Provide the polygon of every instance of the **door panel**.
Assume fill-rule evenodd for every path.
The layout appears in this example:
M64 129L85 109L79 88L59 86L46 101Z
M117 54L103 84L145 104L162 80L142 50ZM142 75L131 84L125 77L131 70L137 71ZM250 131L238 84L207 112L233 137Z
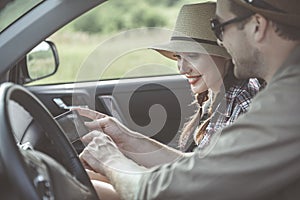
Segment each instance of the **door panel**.
M53 99L57 98L61 99L66 106L85 106L110 115L115 117L132 130L139 132L158 140L173 147L177 147L178 134L183 125L194 112L196 105L190 105L193 100L193 97L187 82L183 77L179 75L169 76L145 78L126 79L120 80L91 82L58 85L38 86L27 87L49 108L51 113L55 116L65 111L62 107L59 107Z

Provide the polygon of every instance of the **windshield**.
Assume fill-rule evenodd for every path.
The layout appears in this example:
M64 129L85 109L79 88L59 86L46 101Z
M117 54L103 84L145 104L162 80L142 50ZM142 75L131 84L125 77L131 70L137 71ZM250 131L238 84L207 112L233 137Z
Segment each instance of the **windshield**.
M38 4L44 0L5 0L0 2L0 32L1 32L6 28L20 17L23 15Z

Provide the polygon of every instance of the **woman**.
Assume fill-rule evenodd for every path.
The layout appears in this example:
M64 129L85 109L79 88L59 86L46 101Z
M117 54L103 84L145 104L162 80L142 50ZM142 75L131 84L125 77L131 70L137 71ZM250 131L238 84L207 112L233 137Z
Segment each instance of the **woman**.
M247 111L250 104L250 99L260 90L260 84L257 79L237 80L233 74L233 66L225 49L217 45L216 39L209 28L209 20L214 17L215 3L207 3L193 4L183 6L178 16L174 32L170 42L164 45L159 45L152 48L156 50L166 57L177 61L180 73L186 76L196 97L196 101L200 108L185 126L179 140L179 146L181 150L191 151L196 144L199 148L203 148L208 145L211 136L218 130L234 122L239 115ZM193 142L188 149L187 144L190 139L193 133ZM203 109L210 97L209 109ZM195 129L200 123L200 126Z
M193 138L194 142L199 148L203 148L209 144L210 139L216 131L230 124L241 114L247 111L250 103L250 99L259 91L260 85L257 79L237 80L233 74L233 66L225 49L217 45L216 39L210 29L210 18L213 18L215 11L215 3L210 2L196 4L184 5L180 11L173 34L169 43L150 47L167 57L177 61L179 70L181 74L185 75L189 83L199 105L199 108L195 114L185 126L180 138L179 145L182 150L186 148L189 138ZM100 130L110 136L125 155L141 165L146 167L150 167L172 161L180 157L190 155L169 147L145 136L130 130L119 122L116 119L94 111L86 109L78 109L79 113L94 120L85 124L92 130ZM98 184L94 182L95 186L99 192L101 189ZM95 180L95 174L91 172L90 175ZM208 104L210 109L204 109ZM190 150L196 145L190 145Z

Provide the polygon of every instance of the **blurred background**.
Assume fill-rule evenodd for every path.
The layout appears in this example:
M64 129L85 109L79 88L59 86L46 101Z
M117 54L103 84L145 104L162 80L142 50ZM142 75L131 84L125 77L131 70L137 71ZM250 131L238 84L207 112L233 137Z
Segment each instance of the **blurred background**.
M161 43L162 41L167 42L175 23L178 12L183 4L203 2L203 0L109 0L78 18L59 30L48 38L56 44L59 53L60 61L60 67L56 74L48 78L31 83L31 85L46 84L65 83L79 81L86 81L116 79L123 78L156 76L178 74L175 62L165 58L152 50L142 47L151 44L144 41L150 39L154 42ZM31 0L27 1L19 0L15 0L14 4L6 8L5 12L22 12L18 5L38 0ZM0 30L2 25L9 24L12 19L7 19L4 12L0 12ZM142 68L144 70L134 70L139 66L143 65L144 62L146 66L154 63L155 67ZM170 31L165 31L164 33L152 30L153 27ZM144 32L134 31L129 31L138 28L142 28ZM129 48L132 43L138 43L139 41L141 45L137 44ZM118 50L120 55L115 55ZM128 47L127 54L125 48ZM107 61L104 59L111 59Z

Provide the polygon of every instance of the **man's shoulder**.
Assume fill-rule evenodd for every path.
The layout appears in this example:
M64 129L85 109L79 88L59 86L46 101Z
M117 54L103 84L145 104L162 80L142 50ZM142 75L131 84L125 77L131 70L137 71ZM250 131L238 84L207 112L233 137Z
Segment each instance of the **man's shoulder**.
M282 65L277 71L274 75L270 82L272 85L274 81L275 82L278 82L278 80L283 79L289 78L290 79L294 79L297 75L299 79L300 71L300 45L297 45L290 53L290 54Z

